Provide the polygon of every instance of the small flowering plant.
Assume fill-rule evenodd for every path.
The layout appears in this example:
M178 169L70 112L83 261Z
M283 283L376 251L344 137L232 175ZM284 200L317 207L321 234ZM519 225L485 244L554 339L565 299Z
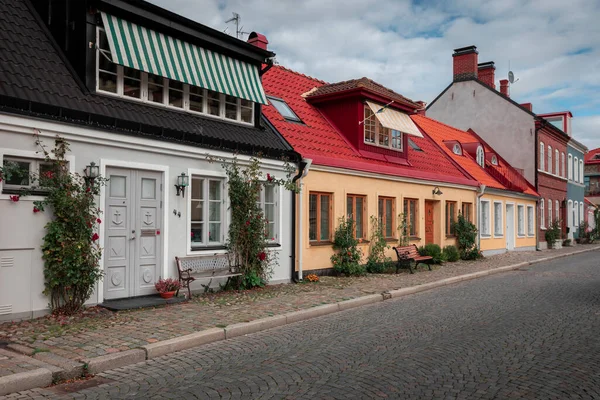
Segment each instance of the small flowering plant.
M315 274L310 274L306 276L306 280L310 282L315 282L313 283L319 282L320 278Z
M179 281L171 278L166 278L168 279L159 279L159 281L155 283L155 286L156 290L160 293L164 293L178 291L181 287L181 285Z

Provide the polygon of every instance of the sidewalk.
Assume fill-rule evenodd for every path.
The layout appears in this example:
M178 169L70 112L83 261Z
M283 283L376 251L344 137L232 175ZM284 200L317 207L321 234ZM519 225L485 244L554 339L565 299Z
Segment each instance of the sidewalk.
M247 292L226 292L196 296L189 302L152 309L134 310L115 313L95 307L76 317L60 319L46 317L34 320L0 324L0 343L8 342L0 356L0 395L8 393L2 391L2 383L13 373L32 373L41 368L51 371L55 380L76 377L86 370L91 373L115 368L199 344L231 337L360 305L383 300L381 293L409 287L434 287L436 282L455 277L517 264L564 256L575 252L599 250L598 244L536 252L516 252L490 257L479 261L447 263L431 272L421 268L413 275L402 273L395 275L372 275L354 278L322 277L321 282L272 286ZM362 299L325 307L316 307L361 298ZM254 320L254 324L240 324ZM29 357L22 357L17 352Z

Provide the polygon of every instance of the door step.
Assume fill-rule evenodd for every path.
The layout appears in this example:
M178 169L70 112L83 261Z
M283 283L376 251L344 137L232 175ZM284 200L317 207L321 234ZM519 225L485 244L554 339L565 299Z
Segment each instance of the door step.
M179 303L187 301L184 296L174 297L170 299L163 299L157 294L155 295L143 296L120 299L112 300L107 300L98 305L112 311L118 311L153 307Z

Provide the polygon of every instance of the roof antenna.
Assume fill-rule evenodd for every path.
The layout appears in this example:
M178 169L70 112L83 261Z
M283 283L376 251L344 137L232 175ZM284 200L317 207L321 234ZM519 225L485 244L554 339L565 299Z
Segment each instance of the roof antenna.
M250 33L248 32L243 31L243 27L244 26L240 27L241 17L238 13L234 12L232 12L233 17L224 22L226 23L235 22L236 30L236 38L240 39L243 35L248 34Z
M508 73L509 89L509 96L510 94L510 85L519 81L519 79L518 77L515 81L515 77L514 74L510 68L510 59L508 67L509 71Z

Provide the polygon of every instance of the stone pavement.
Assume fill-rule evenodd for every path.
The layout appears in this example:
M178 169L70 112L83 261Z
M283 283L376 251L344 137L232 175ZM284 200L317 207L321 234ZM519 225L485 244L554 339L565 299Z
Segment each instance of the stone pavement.
M132 398L155 399L173 398L182 399L364 399L368 398L439 399L585 399L600 398L600 263L597 252L543 262L538 265L420 293L261 332L203 346L102 373L83 386L65 385L14 394L16 399L46 398L109 399Z
M421 270L413 275L406 273L395 275L370 275L366 277L352 278L323 277L320 283L308 283L271 286L263 289L243 292L229 292L197 296L190 302L158 308L114 313L98 308L89 309L83 316L65 319L46 317L35 320L0 324L0 341L8 341L14 349L24 352L48 352L59 357L76 361L88 360L97 357L130 350L146 345L217 327L221 328L237 323L250 321L294 311L356 298L375 293L424 284L455 276L569 253L580 250L600 249L600 247L588 245L540 252L515 252L491 257L475 262L465 262L447 263L433 271Z

